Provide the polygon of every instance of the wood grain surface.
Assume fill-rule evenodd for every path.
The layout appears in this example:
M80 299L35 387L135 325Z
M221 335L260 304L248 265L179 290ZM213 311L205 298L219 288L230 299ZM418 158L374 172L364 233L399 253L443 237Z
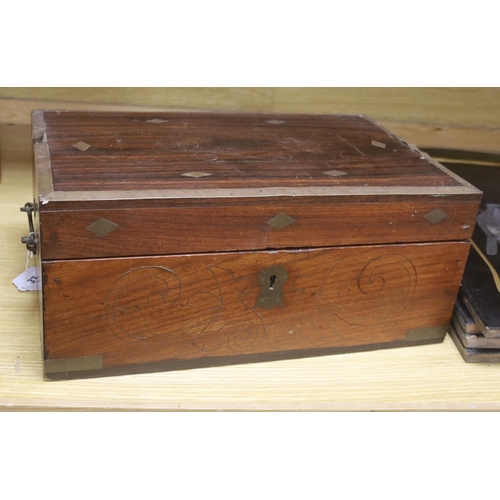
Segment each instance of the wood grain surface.
M143 203L127 202L96 202L99 208L90 209L68 203L61 208L59 203L49 203L41 214L41 252L44 260L173 254L227 251L319 247L369 244L462 240L471 236L477 214L478 201L463 202L463 197L449 197L415 196L412 201L402 201L395 197L384 197L384 203L377 197L302 198L274 199L270 198L237 200L199 200L195 203L184 200L152 200ZM101 218L111 221L119 226L103 238L86 229ZM280 231L269 224L274 217L283 213L292 218L294 222ZM433 225L424 216L434 210L442 210L449 217Z
M130 190L179 189L253 188L325 186L462 186L460 182L447 175L416 152L365 118L359 116L313 115L269 115L212 113L208 114L188 113L149 114L73 112L44 112L54 191L103 191ZM84 142L86 149L81 151L75 145Z
M34 116L36 134L35 153L40 184L53 185L47 189L77 197L86 192L89 199L100 193L108 203L96 201L81 202L57 201L41 205L42 259L58 259L280 248L320 247L374 243L458 240L470 237L477 212L479 192L435 197L447 188L461 190L464 182L447 174L429 160L365 118L356 116L326 116L227 114L37 112ZM99 219L111 220L118 228L105 237L86 230ZM293 223L279 231L268 223L282 213ZM164 194L166 189L174 190L167 200L149 200L148 190ZM431 223L425 217L436 209L447 215L438 224ZM121 192L136 193L134 202L116 201L115 196ZM362 196L355 193L378 188L379 196ZM307 186L318 193L309 199L304 192ZM333 188L339 191L333 198L327 195ZM219 199L217 189L229 192ZM82 150L75 147L80 141L86 145Z
M442 344L283 361L170 372L51 383L43 381L39 322L36 293L19 293L10 281L25 269L26 253L19 240L27 231L26 215L18 209L32 197L30 143L30 129L26 126L0 126L2 142L2 182L0 186L1 225L0 254L0 406L2 410L36 409L43 410L349 410L500 410L500 364L465 364L449 336Z
M420 122L410 121L404 113L393 119L381 118L371 110L370 115L376 118L379 123L399 136L405 138L407 142L418 145L422 149L428 148L459 149L482 152L500 153L500 126L485 126L479 121L472 125L465 125L461 123L451 123L431 122L435 119L431 113L425 120ZM68 101L53 101L45 99L28 99L6 98L0 97L0 123L24 125L31 123L31 111L38 109L97 111L115 111L120 112L127 111L138 112L142 111L155 112L180 111L180 107L144 106L136 104L110 104ZM199 111L199 108L191 107L184 111ZM265 112L273 111L273 108L266 108ZM368 108L362 112L368 113ZM30 147L29 142L26 147ZM469 110L474 113L473 109Z
M75 101L99 104L108 103L162 107L242 111L254 111L292 113L315 113L366 114L378 120L485 126L500 126L500 90L495 88L310 88L39 88L0 88L0 97Z
M406 339L411 330L445 327L449 322L469 249L468 242L411 245L369 246L296 251L222 253L201 255L42 262L44 309L44 343L45 359L74 358L88 356L104 356L104 368L166 360L211 358L284 351L303 351L324 348L377 344ZM410 340L441 341L432 334ZM260 305L260 297L266 297L271 305ZM282 277L277 269L286 270Z

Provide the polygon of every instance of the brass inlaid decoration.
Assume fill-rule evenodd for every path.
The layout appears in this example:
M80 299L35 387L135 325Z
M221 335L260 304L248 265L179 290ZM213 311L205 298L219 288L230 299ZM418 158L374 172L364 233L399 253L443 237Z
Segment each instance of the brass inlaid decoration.
M333 170L326 171L322 173L324 174L331 177L336 177L340 176L347 175L347 173L339 170L331 169Z
M102 354L97 356L89 356L74 358L52 359L44 360L44 373L49 374L53 373L70 372L81 371L98 370L103 368L103 358Z
M212 174L210 173L195 171L191 172L187 172L189 173L180 174L183 176L197 178L199 178L207 176L211 176Z
M386 144L373 140L372 139L371 144L374 146L382 149L386 149Z
M80 141L74 144L73 143L73 147L83 152L87 150L91 147L90 145L82 141Z
M440 326L420 328L409 329L405 340L412 341L438 340L439 340L444 338L447 332L448 325Z
M87 230L92 232L100 237L104 237L119 227L119 225L113 222L103 218L100 218L86 228Z
M280 213L268 221L267 220L267 224L268 224L276 229L281 230L287 227L295 222L295 221L296 220L289 216L284 213Z
M288 281L288 274L285 268L275 265L261 271L259 275L259 283L261 290L255 304L256 309L259 307L268 310L278 307L284 308L282 287Z
M443 211L439 209L436 209L423 216L425 217L424 218L430 222L430 223L435 224L443 221L448 218L448 215Z
M156 118L157 119L152 119L146 120L146 122L153 123L157 124L164 123L168 122L169 120L160 119Z
M322 268L305 266L301 269L294 264L295 258L276 257L277 264L253 271L252 276L241 274L241 267L245 268L244 261L233 262L229 270L222 261L212 265L189 268L183 267L144 266L124 269L124 273L111 286L105 304L105 317L111 334L125 342L175 346L179 358L199 354L232 352L237 353L262 352L296 348L298 342L304 342L313 347L330 346L344 344L350 334L357 337L360 328L387 324L389 328L396 328L397 318L404 313L416 294L417 270L408 258L395 254L380 254L374 258L358 261L358 256L345 250L343 258L334 258ZM443 339L446 330L444 326L444 330L428 328L409 331L408 340ZM199 285L193 281L193 269L199 269ZM311 274L317 274L320 279L311 279Z

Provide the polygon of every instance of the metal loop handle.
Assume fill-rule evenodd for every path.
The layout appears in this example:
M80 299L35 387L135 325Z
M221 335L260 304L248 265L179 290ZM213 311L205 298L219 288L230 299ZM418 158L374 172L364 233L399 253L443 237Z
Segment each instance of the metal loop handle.
M21 206L20 211L27 213L28 219L29 229L30 233L29 236L23 237L21 238L21 242L26 245L27 250L36 255L37 249L37 242L34 229L33 219L32 215L35 209L33 203L26 203L23 208Z

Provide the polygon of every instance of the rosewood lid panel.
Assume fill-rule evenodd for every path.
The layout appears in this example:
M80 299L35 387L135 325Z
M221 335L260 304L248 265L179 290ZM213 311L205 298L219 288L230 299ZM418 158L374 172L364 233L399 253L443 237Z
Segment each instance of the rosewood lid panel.
M33 115L33 133L40 215L40 236L42 259L69 259L296 248L317 248L330 246L463 240L471 236L481 196L479 190L363 116L193 113L131 113L35 111Z
M468 184L437 167L433 162L363 116L323 115L286 115L191 113L125 113L44 111L34 117L34 125L44 130L50 161L53 190L57 192L101 192L132 191L177 190L255 189L258 197L258 188L298 188L296 195L302 195L301 188L360 187L415 187L432 188L461 187Z

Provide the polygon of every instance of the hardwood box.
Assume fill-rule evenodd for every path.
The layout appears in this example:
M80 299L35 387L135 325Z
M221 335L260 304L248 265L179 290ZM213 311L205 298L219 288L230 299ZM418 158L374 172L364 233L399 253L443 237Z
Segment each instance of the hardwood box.
M34 227L36 252L41 264L44 375L48 379L80 378L271 360L432 343L444 340L469 250L469 244L482 192L363 116L178 113L123 113L36 111L32 114L35 173Z

